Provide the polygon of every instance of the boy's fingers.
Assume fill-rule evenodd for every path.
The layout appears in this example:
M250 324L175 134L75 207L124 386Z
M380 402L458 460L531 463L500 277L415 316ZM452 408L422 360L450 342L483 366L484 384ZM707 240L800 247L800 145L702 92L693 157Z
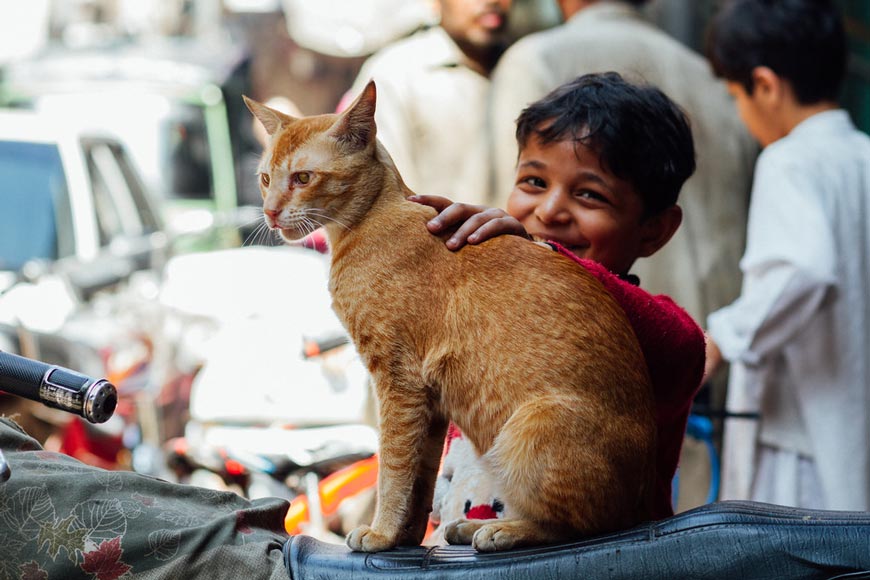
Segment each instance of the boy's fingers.
M450 199L441 196L429 195L413 195L406 198L411 201L432 207L440 213L453 203Z
M516 235L524 237L528 237L524 227L516 220L508 216L490 220L484 223L474 232L468 236L468 243L472 244L476 244L501 235Z
M474 219L481 212L481 207L460 203L452 203L444 209L434 218L428 222L429 230L433 232L437 232Z
M469 235L476 231L477 227L473 225L469 225L469 222L464 222L446 242L447 247L452 250L457 250L464 246L468 241Z
M494 219L494 210L487 210L482 212L478 212L473 214L465 220L447 242L449 249L459 249L467 243L478 243L483 241L494 235L498 235L499 230L496 228L487 228L487 225L492 223Z
M434 208L440 214L427 223L427 227L431 233L437 233L444 228L446 223L442 213L454 203L447 198L441 196L429 195L413 195L406 197L407 200Z

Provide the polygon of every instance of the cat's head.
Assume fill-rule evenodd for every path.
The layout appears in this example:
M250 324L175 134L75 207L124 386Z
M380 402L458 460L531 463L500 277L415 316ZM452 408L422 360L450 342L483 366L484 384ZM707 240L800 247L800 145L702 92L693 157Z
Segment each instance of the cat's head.
M372 202L366 195L374 195L380 188L378 181L383 169L378 159L375 120L376 87L371 80L351 106L341 113L298 118L287 115L246 97L245 102L251 112L261 121L271 139L263 154L257 176L263 200L263 209L266 222L270 228L279 230L284 238L291 241L305 236L319 227L348 229L360 219Z

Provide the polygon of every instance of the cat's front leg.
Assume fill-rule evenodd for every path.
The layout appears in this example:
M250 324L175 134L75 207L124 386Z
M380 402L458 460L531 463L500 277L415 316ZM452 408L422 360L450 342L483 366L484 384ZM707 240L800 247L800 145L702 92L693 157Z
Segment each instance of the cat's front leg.
M386 380L376 380L379 403L380 428L378 494L376 513L371 526L359 526L348 535L347 544L354 551L375 552L390 549L399 544L419 544L422 540L431 503L435 477L446 425L443 420L437 418L433 403L422 382L416 384L391 378Z
M399 539L399 545L419 545L424 538L429 522L429 518L432 508L435 486L442 456L447 429L447 420L441 417L434 417L430 422L430 428L420 456L418 471L413 490L408 518L403 527L403 532Z

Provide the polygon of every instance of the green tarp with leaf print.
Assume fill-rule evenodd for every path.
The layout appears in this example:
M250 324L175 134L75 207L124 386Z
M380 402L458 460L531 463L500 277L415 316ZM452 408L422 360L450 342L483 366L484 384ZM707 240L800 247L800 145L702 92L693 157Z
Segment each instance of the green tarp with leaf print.
M0 446L12 469L12 477L0 486L0 579L52 580L148 578L243 578L247 580L287 578L281 551L287 537L282 526L288 503L278 499L248 501L234 494L170 483L131 472L116 472L97 469L61 454L47 452L12 421L0 417Z

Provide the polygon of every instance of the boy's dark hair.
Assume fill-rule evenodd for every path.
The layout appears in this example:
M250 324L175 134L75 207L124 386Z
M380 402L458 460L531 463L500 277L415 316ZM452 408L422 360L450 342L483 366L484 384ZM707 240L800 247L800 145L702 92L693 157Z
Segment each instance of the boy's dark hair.
M603 168L618 178L629 182L642 198L646 217L652 216L675 204L682 186L695 170L695 153L691 130L685 113L659 89L650 85L638 85L627 82L616 72L583 75L561 86L522 111L517 121L516 138L521 151L533 135L545 145L569 139L596 152Z
M731 0L713 19L707 35L706 50L716 76L740 83L751 96L753 89L752 70L760 66L767 67L789 82L799 103L806 105L828 100L836 101L846 71L847 49L845 32L840 13L831 0Z

